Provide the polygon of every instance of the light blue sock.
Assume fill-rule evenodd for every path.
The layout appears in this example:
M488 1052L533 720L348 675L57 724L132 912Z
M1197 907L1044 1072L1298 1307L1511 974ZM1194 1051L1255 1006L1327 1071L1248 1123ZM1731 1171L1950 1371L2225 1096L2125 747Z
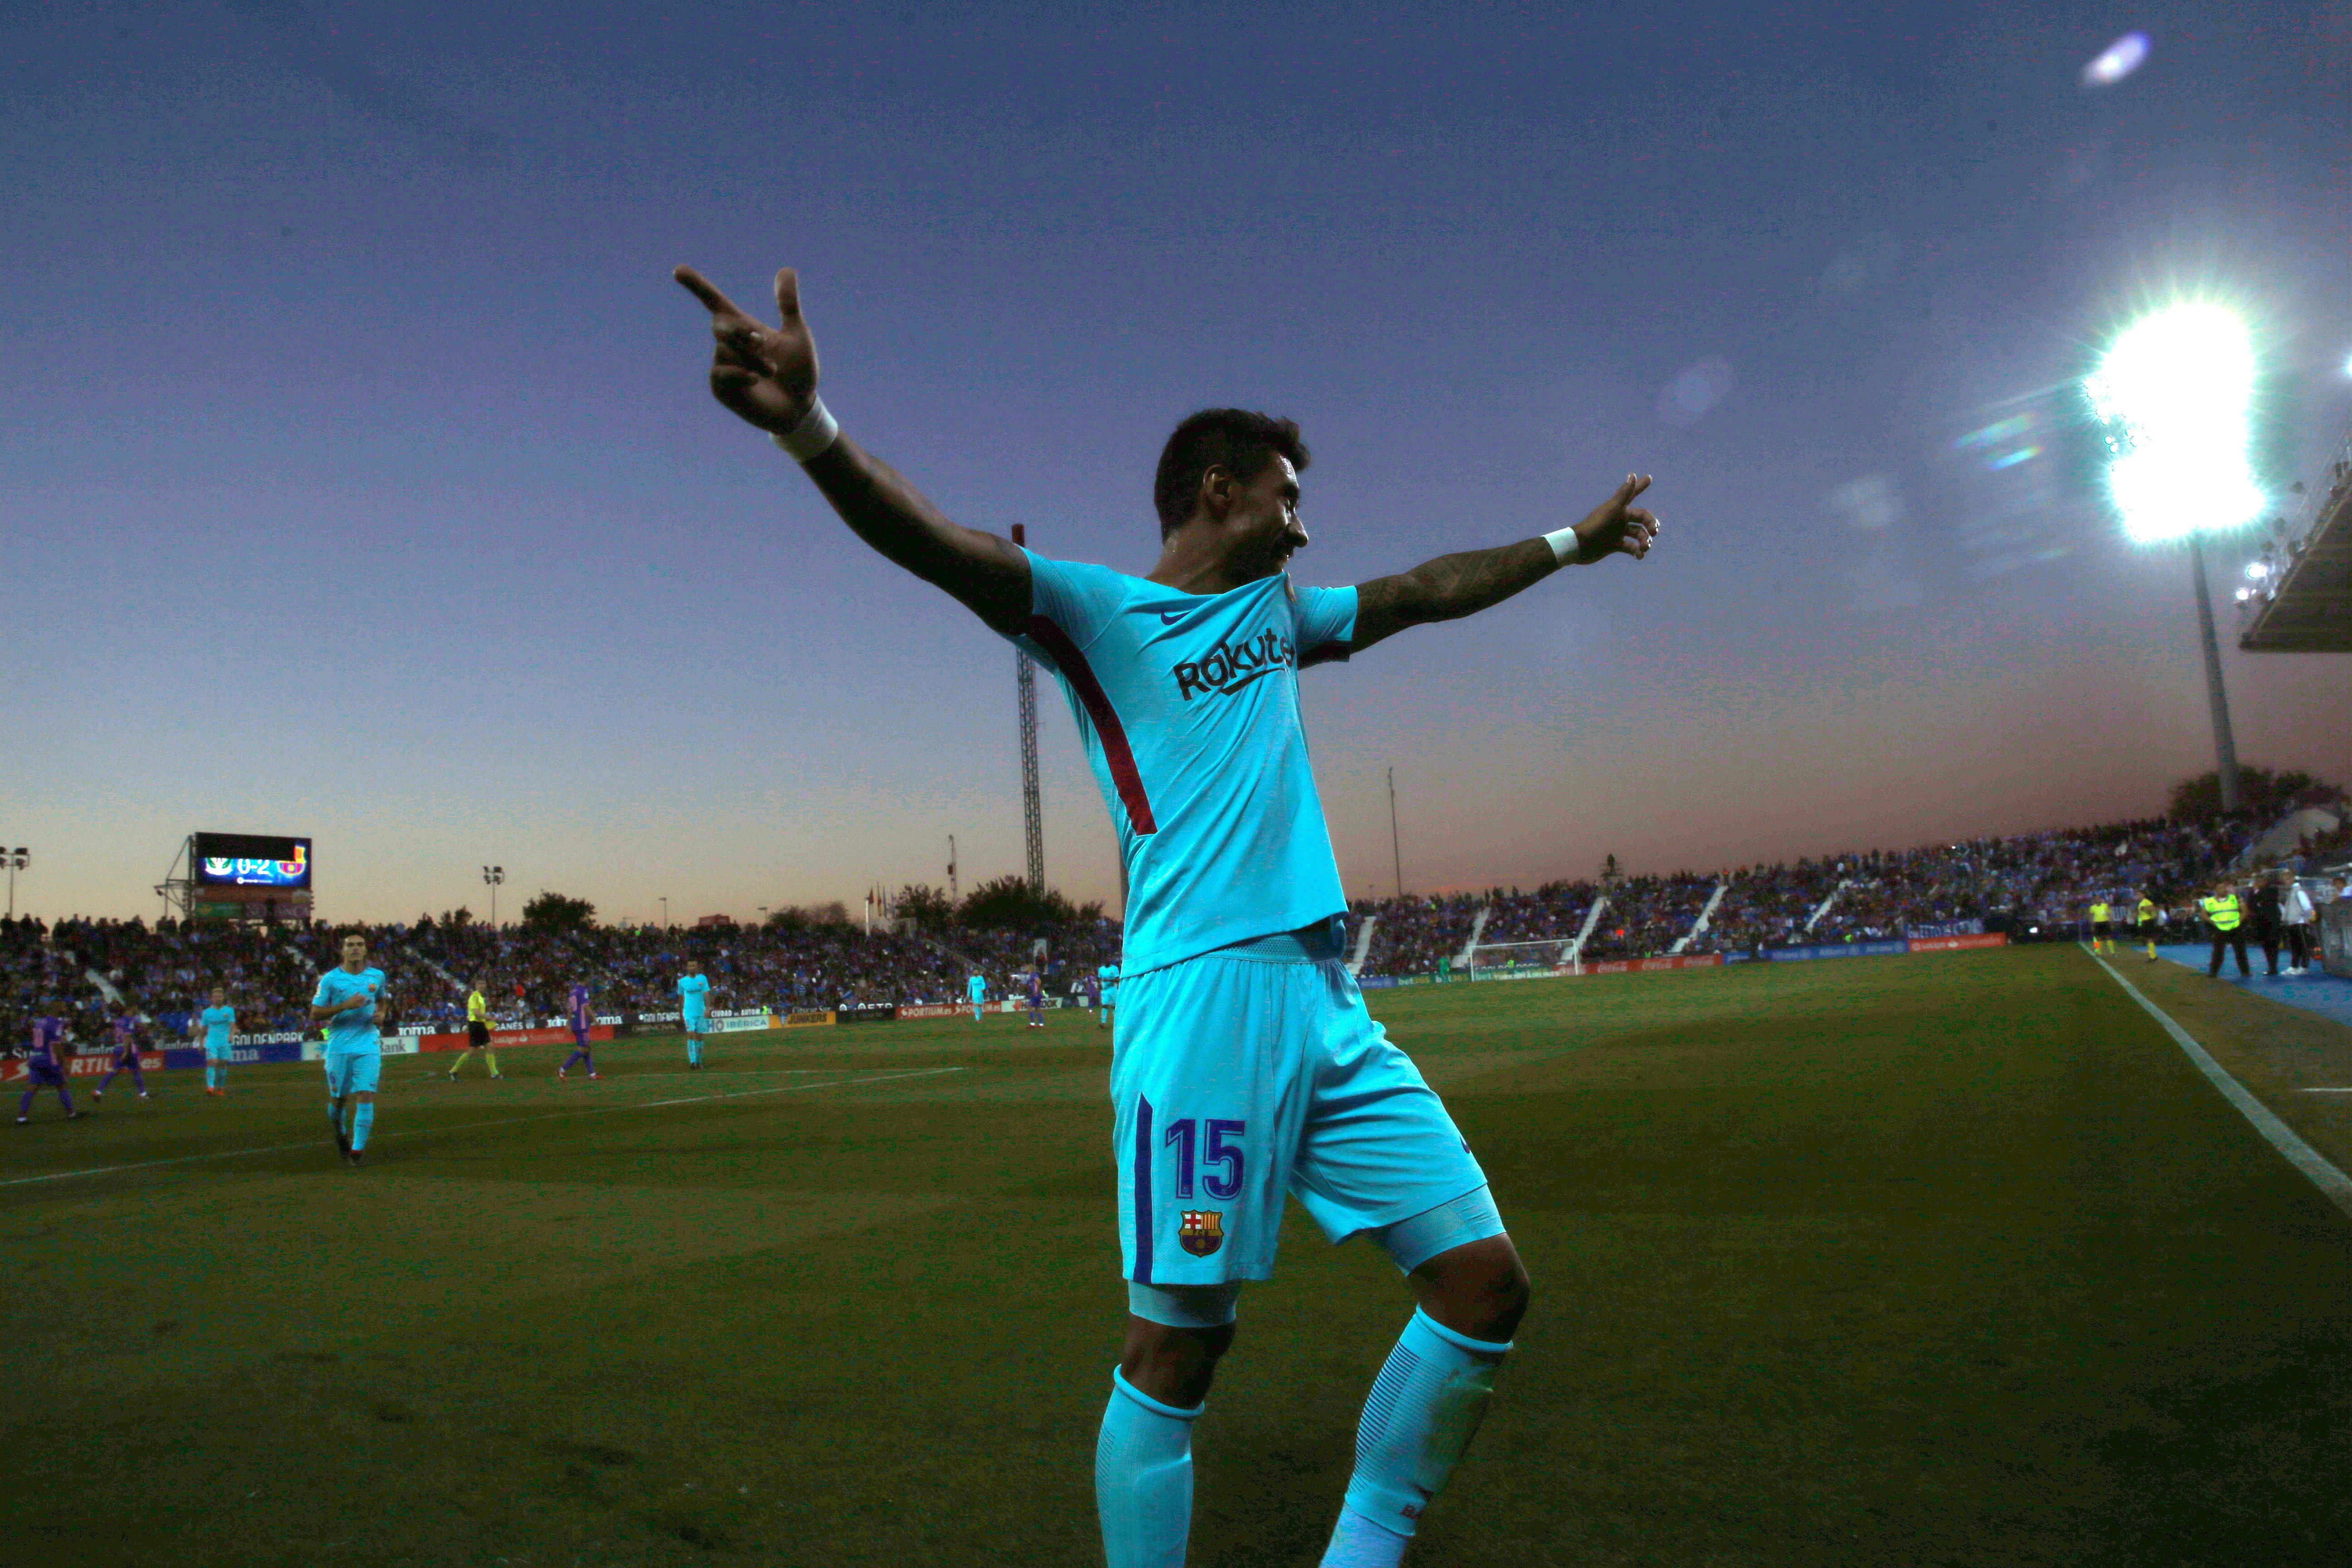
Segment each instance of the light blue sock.
M688 1058L690 1065L698 1065L700 1061L701 1048L701 1042L697 1039L689 1039L688 1046Z
M1113 1391L1104 1415L1097 1446L1095 1484L1108 1568L1184 1568L1192 1498L1192 1463L1190 1447L1191 1425L1206 1406L1185 1409L1156 1402L1137 1390L1115 1368Z
M353 1111L351 1139L351 1146L355 1152L364 1148L373 1119L374 1110L373 1101L360 1103Z
M1416 1310L1374 1384L1360 1423L1355 1467L1344 1507L1397 1534L1410 1537L1431 1500L1441 1490L1475 1435L1491 1393L1495 1373L1509 1344L1477 1341L1448 1329Z

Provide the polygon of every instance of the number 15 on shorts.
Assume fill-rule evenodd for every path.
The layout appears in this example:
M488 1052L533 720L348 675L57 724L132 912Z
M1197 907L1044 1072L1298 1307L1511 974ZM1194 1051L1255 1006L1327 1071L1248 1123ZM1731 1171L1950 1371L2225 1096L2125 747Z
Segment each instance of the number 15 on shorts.
M1168 1123L1162 1142L1175 1149L1175 1195L1180 1198L1193 1198L1196 1184L1210 1197L1228 1201L1242 1193L1246 1155L1239 1142L1247 1130L1245 1121L1223 1119L1178 1119Z

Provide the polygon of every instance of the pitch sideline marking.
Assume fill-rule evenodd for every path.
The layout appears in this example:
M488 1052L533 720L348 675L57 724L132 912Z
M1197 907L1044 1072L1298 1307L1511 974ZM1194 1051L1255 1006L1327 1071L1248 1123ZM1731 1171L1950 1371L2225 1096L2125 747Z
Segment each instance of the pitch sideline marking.
M913 1069L877 1077L818 1084L796 1084L651 1101L584 1108L385 1134L385 1139L516 1125L530 1121L606 1113L786 1092L850 1087L968 1070L961 1066L929 1069ZM299 1142L208 1153L0 1180L0 1187L43 1183L212 1160L238 1158L316 1147L314 1137Z
M2279 1153L2314 1183L2325 1196L2348 1218L2352 1218L2352 1182L2252 1095L2176 1022L2095 952L2093 959L2141 1007L2159 1024L2207 1079Z

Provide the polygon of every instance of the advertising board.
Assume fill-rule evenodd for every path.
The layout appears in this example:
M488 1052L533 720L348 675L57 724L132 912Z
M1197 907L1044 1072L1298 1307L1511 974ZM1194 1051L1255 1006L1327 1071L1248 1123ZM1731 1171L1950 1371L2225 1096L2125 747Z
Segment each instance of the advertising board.
M947 1018L969 1016L971 1005L936 1004L932 1005L904 1005L897 1009L898 1017L908 1020Z
M829 1010L802 1010L785 1013L782 1026L787 1028L832 1026L836 1021L835 1013Z
M2003 947L2009 944L2006 933L1996 932L1990 933L1977 932L1912 938L1907 944L1908 952L1917 953Z

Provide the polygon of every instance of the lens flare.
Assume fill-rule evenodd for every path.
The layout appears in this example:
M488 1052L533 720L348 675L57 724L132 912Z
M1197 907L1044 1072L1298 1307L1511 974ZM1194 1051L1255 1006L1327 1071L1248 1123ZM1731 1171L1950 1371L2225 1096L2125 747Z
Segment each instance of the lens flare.
M2167 308L2130 326L2116 339L2084 385L2095 413L2108 425L2115 456L2109 469L2109 489L2128 538L2144 544L2231 529L2254 521L2267 503L2249 464L2255 359L2247 329L2235 314L2216 303L2191 301Z
M2143 64L2149 51L2149 41L2146 34L2135 31L2117 39L2083 68L2082 80L2085 87L2103 87L2116 84L2130 75Z

